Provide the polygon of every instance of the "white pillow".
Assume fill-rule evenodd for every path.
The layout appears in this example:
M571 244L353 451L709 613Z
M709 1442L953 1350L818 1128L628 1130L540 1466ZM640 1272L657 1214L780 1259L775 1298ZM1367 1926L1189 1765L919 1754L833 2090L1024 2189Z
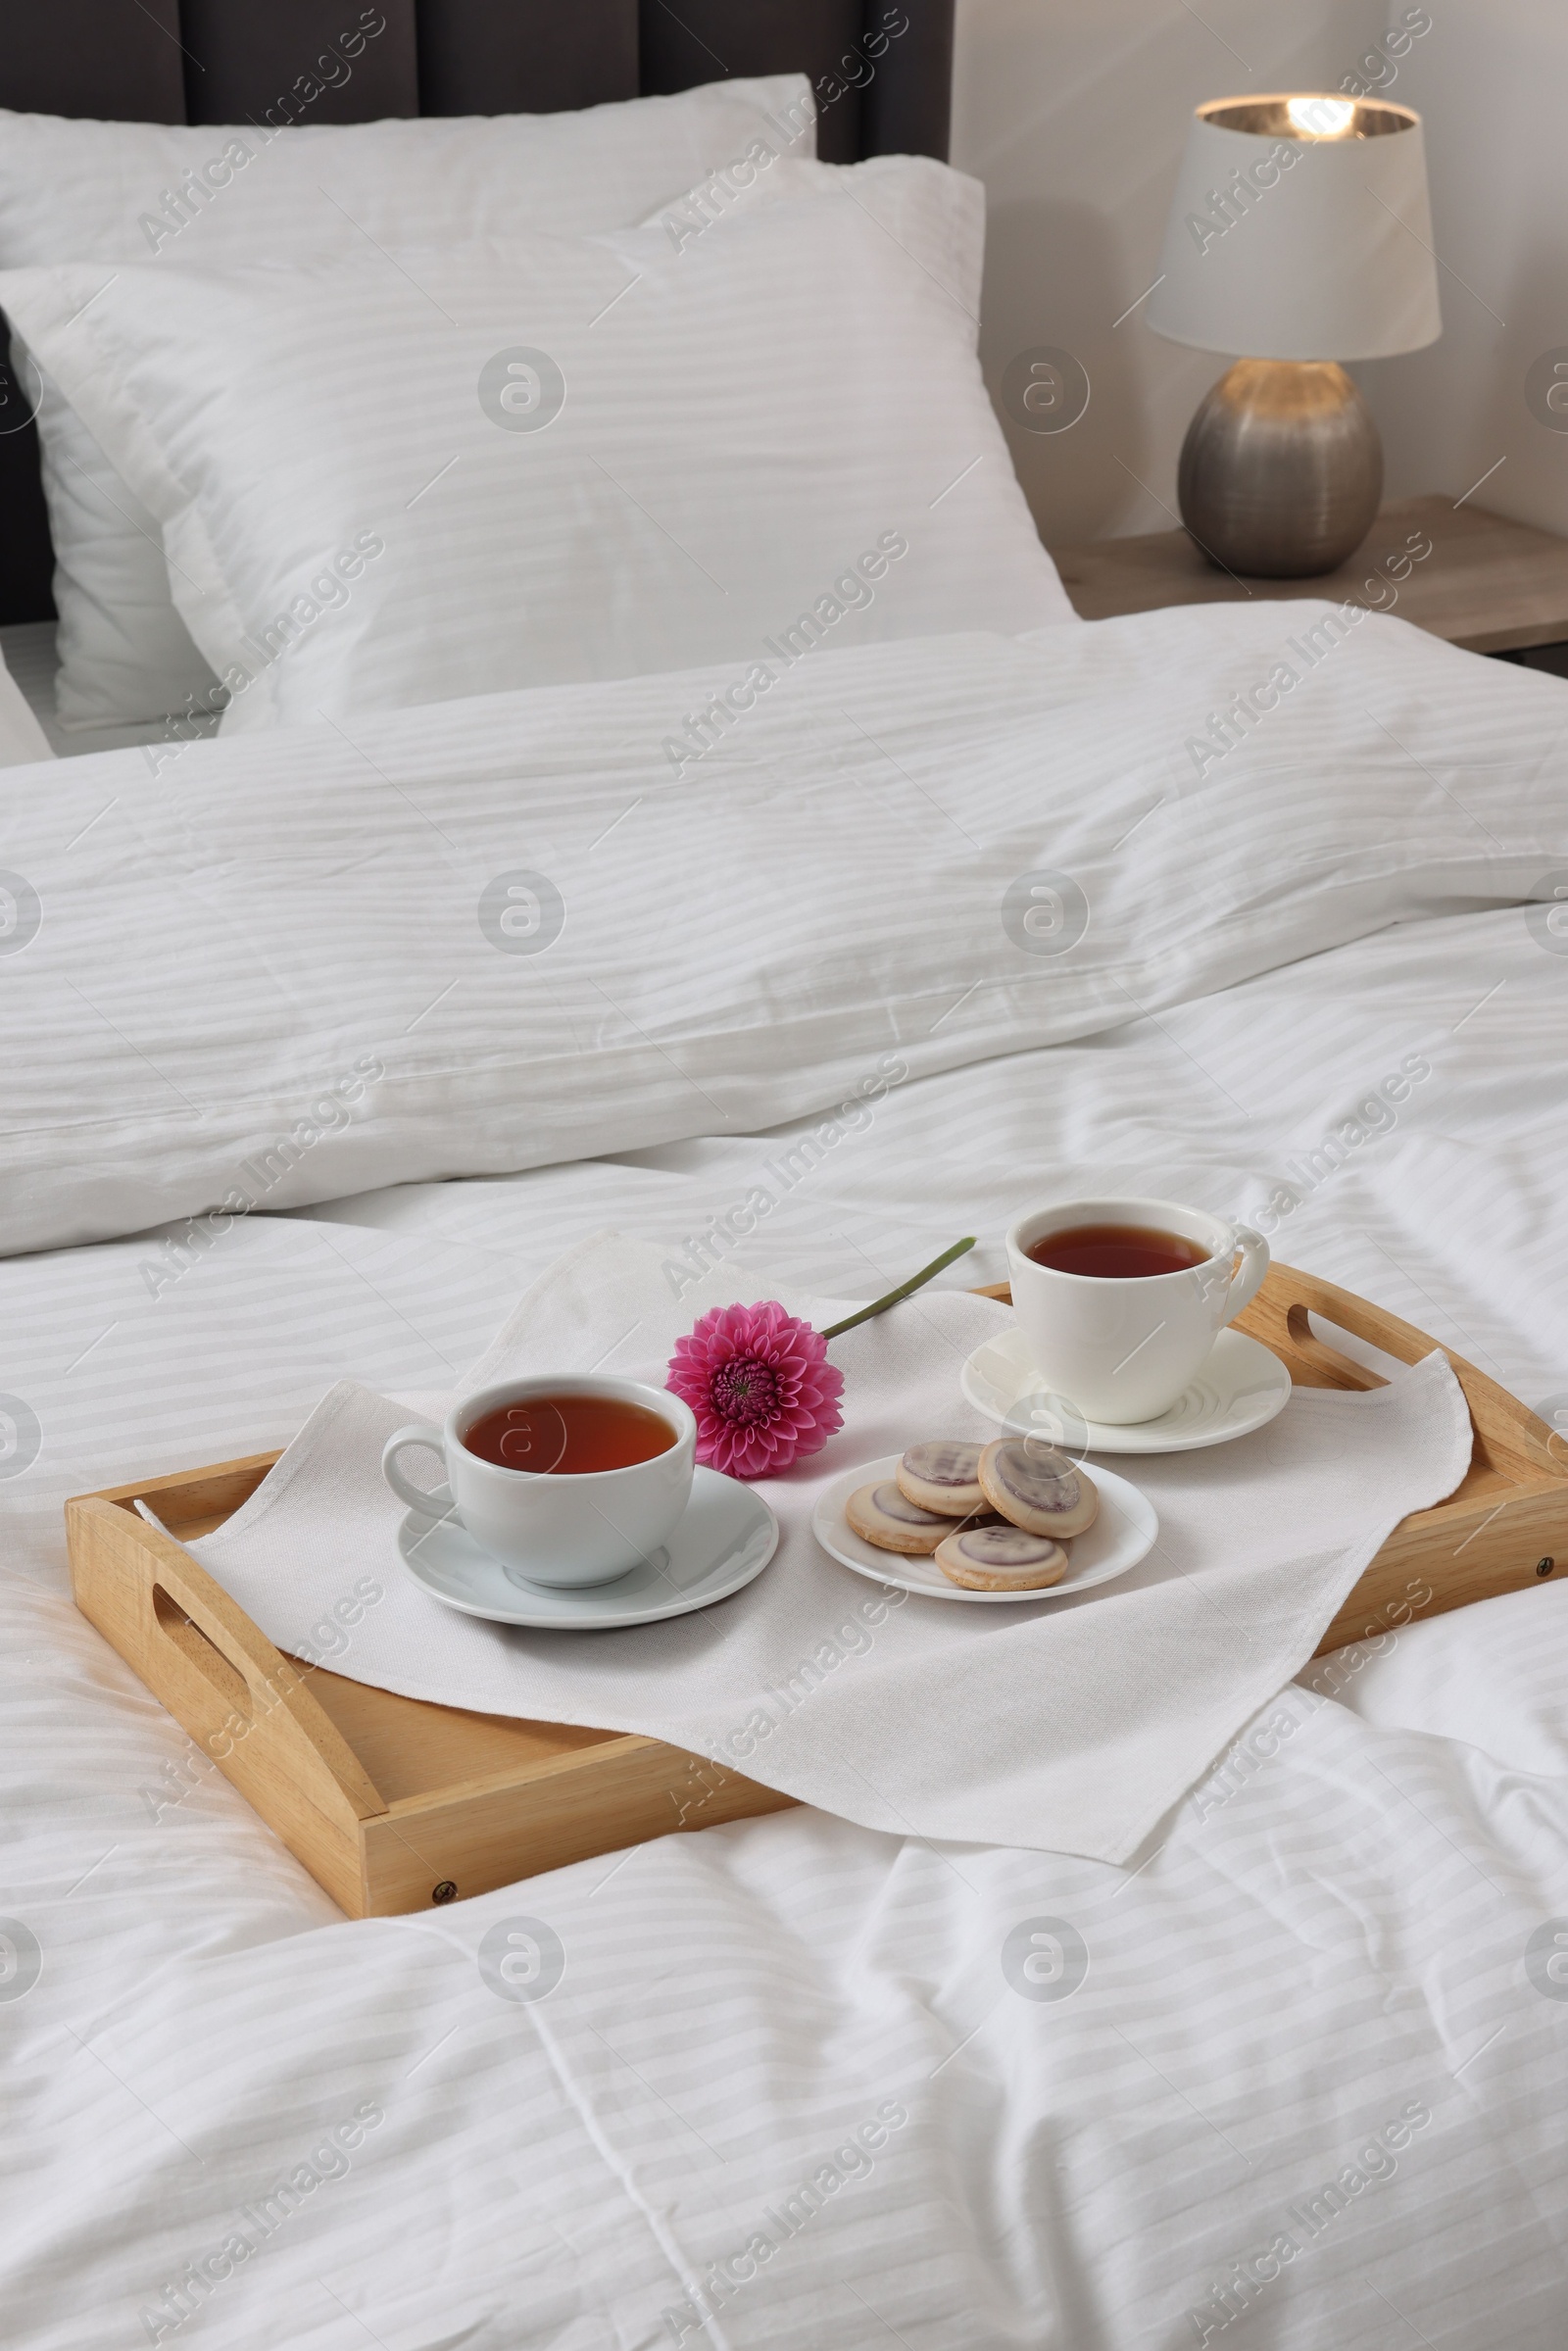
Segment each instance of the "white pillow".
M349 126L311 124L305 89L247 125L183 127L0 113L0 267L101 261L169 270L360 251L381 244L511 234L522 228L573 233L632 223L760 141L781 156L814 154L814 107L804 75L727 81L679 94L555 115L384 121ZM156 523L70 410L47 385L39 412L44 477L57 563L61 721L70 726L114 726L159 716L207 692L212 676L172 607Z
M800 626L842 643L977 628L1012 633L1073 615L1028 514L978 370L972 318L938 273L978 242L979 185L924 158L881 162L875 210L844 179L828 191L738 210L678 246L659 223L590 238L534 237L216 274L77 269L0 275L0 300L163 529L175 601L196 642L234 696L224 731L527 686L766 659L771 641Z

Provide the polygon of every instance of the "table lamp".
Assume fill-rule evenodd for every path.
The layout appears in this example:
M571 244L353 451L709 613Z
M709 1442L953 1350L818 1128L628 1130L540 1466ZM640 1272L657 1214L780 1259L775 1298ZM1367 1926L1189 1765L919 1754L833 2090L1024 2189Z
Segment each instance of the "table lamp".
M1375 518L1382 490L1382 448L1372 413L1340 362L1408 352L1433 342L1441 325L1420 118L1405 107L1331 94L1300 93L1216 100L1199 107L1193 118L1148 318L1157 333L1181 344L1240 356L1196 410L1181 452L1177 493L1185 528L1209 559L1234 572L1275 577L1311 575L1333 569L1357 547Z

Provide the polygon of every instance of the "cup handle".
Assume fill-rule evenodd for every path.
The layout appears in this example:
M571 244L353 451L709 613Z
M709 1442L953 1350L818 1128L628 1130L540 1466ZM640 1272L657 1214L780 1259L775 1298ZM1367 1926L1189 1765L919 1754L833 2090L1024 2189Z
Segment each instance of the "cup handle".
M1236 1248L1242 1258L1241 1266L1234 1274L1227 1294L1222 1325L1228 1325L1251 1299L1261 1284L1271 1262L1268 1242L1252 1228L1238 1223L1233 1229Z
M423 1490L414 1485L403 1472L398 1456L406 1446L422 1445L435 1451L445 1465L444 1441L441 1431L425 1424L415 1424L398 1431L386 1442L381 1458L382 1474L395 1494L417 1514L428 1517L441 1517L455 1512L456 1504L449 1485L444 1481L433 1489Z

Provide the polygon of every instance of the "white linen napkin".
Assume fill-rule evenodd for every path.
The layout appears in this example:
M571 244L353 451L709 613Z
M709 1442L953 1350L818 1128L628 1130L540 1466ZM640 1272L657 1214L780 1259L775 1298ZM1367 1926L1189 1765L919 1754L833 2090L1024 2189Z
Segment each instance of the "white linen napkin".
M413 1583L395 1547L402 1507L380 1479L379 1450L410 1407L347 1381L332 1390L248 1503L191 1550L282 1650L321 1657L323 1618L367 1577L385 1596L361 1609L330 1670L396 1691L466 1709L653 1735L877 1830L1125 1860L1260 1705L1301 1668L1378 1545L1405 1514L1446 1497L1468 1468L1472 1432L1461 1390L1442 1352L1365 1396L1298 1389L1275 1423L1250 1437L1191 1454L1117 1459L1160 1514L1157 1548L1126 1578L1079 1598L994 1607L924 1599L858 1579L819 1550L809 1527L819 1491L846 1468L931 1437L995 1434L961 1399L956 1380L965 1355L1008 1319L998 1303L947 1291L922 1295L832 1343L845 1382L845 1426L823 1450L759 1487L779 1516L782 1543L764 1574L724 1603L681 1618L618 1632L568 1634L501 1627L448 1610ZM677 1303L656 1249L602 1234L560 1260L525 1297L463 1386L514 1375L611 1368L661 1386L674 1342L708 1306L770 1295L765 1282L716 1271ZM851 1308L787 1292L780 1302L820 1329Z

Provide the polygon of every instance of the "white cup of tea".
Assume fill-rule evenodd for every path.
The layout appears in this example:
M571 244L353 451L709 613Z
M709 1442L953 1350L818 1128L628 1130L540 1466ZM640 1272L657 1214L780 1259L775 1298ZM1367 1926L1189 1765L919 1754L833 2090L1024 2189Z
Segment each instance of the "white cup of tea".
M1201 1367L1217 1335L1253 1297L1269 1266L1269 1246L1255 1231L1202 1211L1153 1198L1077 1200L1025 1215L1009 1230L1006 1242L1014 1314L1043 1381L1091 1421L1123 1426L1156 1418L1172 1406Z
M610 1374L510 1379L474 1392L455 1403L442 1428L420 1423L396 1431L382 1450L382 1474L398 1497L422 1516L451 1517L518 1583L555 1589L583 1588L611 1582L652 1557L673 1533L688 1506L694 1474L696 1421L686 1402L669 1393ZM441 1455L446 1482L424 1491L406 1477L400 1455L417 1445Z

